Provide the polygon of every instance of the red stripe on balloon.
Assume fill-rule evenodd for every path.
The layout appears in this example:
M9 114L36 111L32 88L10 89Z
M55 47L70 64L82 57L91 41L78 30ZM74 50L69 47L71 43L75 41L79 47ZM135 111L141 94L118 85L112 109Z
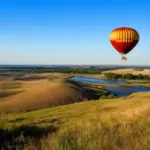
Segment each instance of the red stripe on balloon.
M135 46L137 44L138 40L134 40L133 42L118 42L114 40L111 40L111 44L115 47L113 48L116 48L119 53L122 54L126 54L132 50Z

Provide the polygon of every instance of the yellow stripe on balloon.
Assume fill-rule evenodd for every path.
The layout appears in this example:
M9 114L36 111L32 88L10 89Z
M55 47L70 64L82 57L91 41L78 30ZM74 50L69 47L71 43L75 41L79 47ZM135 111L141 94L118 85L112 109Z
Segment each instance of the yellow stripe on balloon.
M123 32L124 34L123 38L123 42L126 42L126 33L124 28Z
M120 40L123 40L122 31L121 29L120 34Z
M127 42L130 42L131 41L130 36L130 32L131 31L127 30L127 35L128 39L127 37Z
M131 39L133 42L133 30L130 30Z
M130 29L129 31L128 29L128 42L132 42L131 33Z
M117 32L117 37L116 41L119 42L119 32Z
M125 42L128 42L128 31L129 30L125 29Z
M110 34L110 40L112 40L118 42L133 42L135 40L139 40L139 36L137 32L136 31L129 28L130 29L124 28L123 29L111 31L113 32Z

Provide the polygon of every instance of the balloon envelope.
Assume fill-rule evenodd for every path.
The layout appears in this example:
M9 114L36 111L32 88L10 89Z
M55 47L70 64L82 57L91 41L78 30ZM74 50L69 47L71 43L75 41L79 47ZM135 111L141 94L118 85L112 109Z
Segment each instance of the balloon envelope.
M117 28L111 32L110 37L110 41L113 46L119 53L123 55L123 54L127 54L128 53L135 47L139 40L139 36L138 32L134 29L126 27L120 27L122 28Z

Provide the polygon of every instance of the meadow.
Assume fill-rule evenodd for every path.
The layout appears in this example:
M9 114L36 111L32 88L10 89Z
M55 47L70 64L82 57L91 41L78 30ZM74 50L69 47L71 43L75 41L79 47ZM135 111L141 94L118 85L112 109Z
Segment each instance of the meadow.
M85 149L90 150L108 150L113 149L117 150L124 149L124 150L131 149L143 150L149 149L150 138L149 136L150 131L149 127L150 123L150 99L149 101L150 93L148 92L144 93L140 93L133 94L128 97L124 97L111 100L88 101L79 103L72 104L65 106L60 106L53 108L49 109L45 109L22 113L1 114L0 127L0 135L1 146L5 149L17 149L32 150L41 149L47 150L51 149L56 150L81 150Z

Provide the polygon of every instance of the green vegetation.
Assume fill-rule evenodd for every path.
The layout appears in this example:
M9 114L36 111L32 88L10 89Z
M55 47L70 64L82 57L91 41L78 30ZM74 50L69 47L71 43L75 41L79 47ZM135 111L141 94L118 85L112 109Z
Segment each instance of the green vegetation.
M143 74L137 75L129 74L129 73L124 75L112 73L106 73L104 74L107 79L117 80L118 79L132 80L150 80L150 76L146 75L141 75Z
M41 66L42 67L38 66L14 66L10 67L5 67L4 70L0 70L0 73L4 74L6 76L10 76L10 72L16 75L17 76L21 76L28 73L55 73L53 72L62 73L73 73L90 74L98 74L102 72L103 71L114 70L119 67L113 68L108 68L92 66L84 66L86 67L82 66L81 67L77 66L75 67L69 66ZM17 71L17 75L16 73Z
M107 100L91 101L73 104L66 106L61 106L54 108L35 111L25 113L15 114L4 114L0 116L0 144L1 148L7 149L30 150L38 150L36 149L47 150L51 149L54 150L84 150L82 149L91 150L111 150L126 150L130 149L141 150L148 150L150 141L149 131L150 121L150 109L149 111L150 103L149 98L150 94L148 93L141 94L134 94L130 97L126 98L122 98L111 100Z
M110 69L108 68L98 68L94 67L86 68L83 67L79 68L65 67L55 67L57 68L52 68L44 69L46 68L42 69L34 69L33 68L32 73L51 73L55 72L62 73L72 73L77 74L75 73L86 74L99 74L103 71L106 71Z

